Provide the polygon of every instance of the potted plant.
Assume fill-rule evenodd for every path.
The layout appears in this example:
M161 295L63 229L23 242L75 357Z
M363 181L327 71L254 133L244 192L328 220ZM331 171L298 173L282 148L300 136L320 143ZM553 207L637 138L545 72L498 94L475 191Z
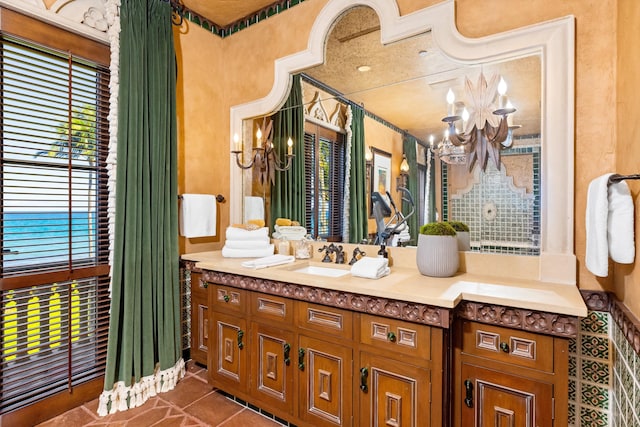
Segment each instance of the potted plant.
M453 275L457 272L459 264L458 243L455 229L449 224L445 222L434 222L423 225L418 236L418 243L416 255L417 267L421 274L434 277L449 277Z
M458 251L468 251L471 249L470 244L470 238L469 229L468 225L462 222L458 221L449 221L448 223L453 227L456 232L458 243Z

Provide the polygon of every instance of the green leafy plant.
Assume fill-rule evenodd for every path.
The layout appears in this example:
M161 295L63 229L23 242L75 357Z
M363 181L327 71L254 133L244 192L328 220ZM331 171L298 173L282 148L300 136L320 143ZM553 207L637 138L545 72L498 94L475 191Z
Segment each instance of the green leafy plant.
M456 231L449 223L443 222L432 222L423 225L420 229L420 234L429 235L452 236L456 236Z
M469 228L468 225L462 222L458 221L448 221L448 225L449 224L453 227L456 232L469 232Z

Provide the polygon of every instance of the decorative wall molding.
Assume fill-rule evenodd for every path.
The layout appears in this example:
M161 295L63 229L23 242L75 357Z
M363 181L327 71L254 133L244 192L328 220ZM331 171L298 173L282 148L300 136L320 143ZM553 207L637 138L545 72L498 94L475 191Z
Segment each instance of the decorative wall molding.
M263 279L206 270L202 272L204 281L283 297L341 308L349 310L397 319L449 329L450 323L451 310L445 308L416 303L412 303L395 300L339 291L315 288L315 287Z
M578 317L524 309L503 306L491 304L463 301L455 308L455 316L468 320L538 333L569 338L576 338L579 328L579 321Z
M624 304L616 299L614 299L610 305L610 310L612 317L621 330L623 334L632 347L636 354L640 355L640 322L629 310Z
M588 309L592 311L601 311L608 312L610 311L611 299L610 295L606 292L600 291L595 291L581 290L580 292L585 303Z
M114 23L112 19L120 14L107 13L107 0L57 0L49 8L44 0L0 0L0 5L72 32L105 43L109 41L107 32Z

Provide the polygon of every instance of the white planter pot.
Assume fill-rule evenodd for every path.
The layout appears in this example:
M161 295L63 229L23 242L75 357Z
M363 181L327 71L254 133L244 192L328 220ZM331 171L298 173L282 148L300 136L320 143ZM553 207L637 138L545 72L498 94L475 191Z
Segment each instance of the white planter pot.
M417 267L421 274L433 277L448 277L452 276L457 272L459 265L458 244L458 240L456 236L436 236L419 234L416 256Z
M458 251L469 251L471 250L470 243L470 233L467 231L458 231L457 233L458 247Z

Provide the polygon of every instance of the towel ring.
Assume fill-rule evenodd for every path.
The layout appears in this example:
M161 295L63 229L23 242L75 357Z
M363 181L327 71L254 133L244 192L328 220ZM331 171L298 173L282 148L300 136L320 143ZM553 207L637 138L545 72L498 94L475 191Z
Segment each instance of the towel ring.
M215 196L218 203L224 203L226 200L224 196L221 194L219 194ZM181 195L179 195L177 196L179 200L183 199L183 196Z
M624 175L616 174L614 174L610 176L608 180L607 185L610 185L619 182L623 180L635 180L640 179L640 174Z

